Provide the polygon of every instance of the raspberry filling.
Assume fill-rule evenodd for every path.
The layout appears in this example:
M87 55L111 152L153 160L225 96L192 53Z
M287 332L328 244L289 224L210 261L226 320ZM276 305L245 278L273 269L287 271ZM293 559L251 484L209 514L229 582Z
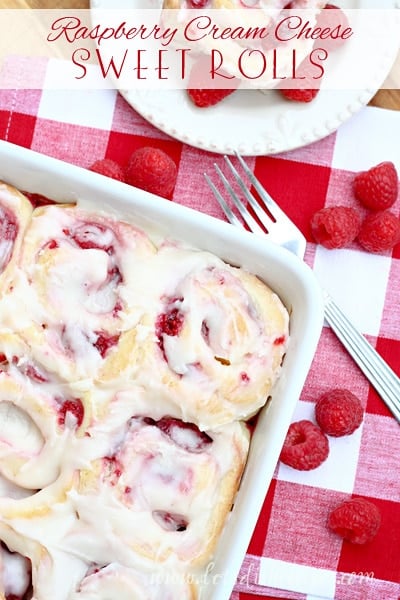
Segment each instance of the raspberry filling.
M181 332L183 325L184 319L183 315L178 308L173 308L167 312L160 315L157 320L156 325L157 336L160 338L164 334L170 336L177 336Z
M103 359L104 359L106 355L111 348L117 344L120 336L119 334L115 335L110 335L103 331L97 331L93 332L98 336L96 341L93 345L98 351Z
M0 273L2 273L7 266L10 260L13 248L18 232L18 225L14 215L3 207L0 207Z
M78 428L80 427L83 421L84 415L84 408L82 402L79 398L76 398L63 401L61 400L62 404L58 410L58 424L64 427L67 419L67 413L73 416L75 420L75 427ZM59 399L56 400L60 401Z
M174 443L188 452L197 453L202 452L207 446L213 442L212 438L204 432L200 431L196 425L192 423L187 423L175 418L166 416L155 423L158 428L171 439Z
M33 207L34 208L47 205L54 204L56 204L54 200L50 199L43 195L42 194L29 192L23 191L25 192L22 192L28 199L31 203Z
M13 355L12 362L18 369L21 373L33 381L39 383L44 383L49 381L49 378L42 372L33 364L24 362L20 363L19 357Z
M206 344L209 345L210 341L209 332L210 334L210 329L208 324L206 320L203 320L201 327L201 334Z
M81 250L94 249L104 251L110 258L110 266L107 273L107 277L101 287L95 293L113 291L123 282L123 277L119 268L115 263L115 235L113 231L101 224L96 223L84 222L73 229L67 228L63 228L63 233L75 243ZM114 307L112 311L113 316L117 317L122 308L121 302L117 299ZM50 249L54 249L58 248L58 244L57 240L50 240L47 247Z
M155 330L157 338L157 343L163 355L164 359L168 362L164 345L164 335L174 337L179 335L183 327L184 321L184 316L178 307L171 306L177 301L182 301L183 299L179 298L177 299L173 299L168 303L166 312L159 314L156 320Z
M120 462L116 456L112 454L112 456L103 457L103 461L105 477L109 480L109 483L113 486L115 486L122 474L122 466ZM124 493L130 493L131 489L129 492L126 488Z
M102 358L104 359L111 348L117 344L120 336L120 334L112 335L103 330L93 332L96 337L96 341L90 340L90 342L97 350ZM75 350L71 339L69 330L63 324L60 334L60 340L66 355L72 358L75 356ZM82 334L89 343L89 336L82 331Z
M174 532L185 532L188 526L188 522L186 518L179 514L171 513L167 511L159 510L155 510L151 513L154 519L164 530Z
M113 232L108 228L97 223L84 222L72 230L67 228L63 229L63 233L70 238L82 249L97 249L102 250L111 255L114 251L114 241L115 237Z

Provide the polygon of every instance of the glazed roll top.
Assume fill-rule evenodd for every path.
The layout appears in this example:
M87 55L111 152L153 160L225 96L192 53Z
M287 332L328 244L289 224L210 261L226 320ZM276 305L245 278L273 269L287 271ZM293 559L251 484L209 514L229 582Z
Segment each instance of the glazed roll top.
M35 210L24 240L21 256L14 274L12 290L2 303L3 322L26 341L37 358L47 369L71 381L86 378L94 378L110 353L117 351L120 338L123 332L137 324L143 310L139 285L143 279L138 272L145 268L146 259L155 252L154 246L143 232L126 223L68 206L48 206Z
M71 595L70 600L110 600L116 598L120 600L177 600L192 600L196 599L194 584L186 580L183 574L176 573L175 576L166 572L161 572L149 574L142 570L129 569L117 564L110 564L103 568L95 569L84 578L79 586L78 591Z
M98 563L110 561L109 548L115 548L118 558L125 557L131 552L158 565L175 558L184 565L203 565L211 554L230 508L243 471L248 451L249 435L246 425L235 423L217 431L203 433L194 425L166 416L156 421L150 417L135 416L127 424L124 434L116 438L116 443L107 456L93 463L90 469L80 471L79 483L70 496L80 520L70 539L84 538L81 526L91 533L91 540L86 550L86 559ZM85 548L85 542L81 539L78 546Z
M14 188L0 181L0 296L6 288L9 281L9 276L13 271L14 265L18 260L26 228L29 223L32 213L32 206L25 196L20 193Z
M287 310L274 292L256 277L238 268L232 267L207 252L194 251L167 244L160 248L154 259L143 325L147 326L147 336L142 333L140 344L135 333L131 338L131 351L134 356L136 378L147 390L150 403L167 402L170 411L173 403L175 416L196 423L202 430L249 417L264 404L279 373L289 338Z
M3 183L0 187L0 414L0 599L10 600L194 600L200 597L201 576L211 563L221 533L232 509L249 452L250 430L245 422L264 406L278 377L290 339L288 311L276 293L256 276L213 255L159 235L155 237L114 216L69 205L51 205L33 209L27 198Z

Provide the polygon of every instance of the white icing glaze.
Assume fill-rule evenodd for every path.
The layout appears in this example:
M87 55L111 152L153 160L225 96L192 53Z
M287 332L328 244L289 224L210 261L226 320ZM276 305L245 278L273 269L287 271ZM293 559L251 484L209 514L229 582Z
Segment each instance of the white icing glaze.
M177 576L170 584L167 573L161 573L157 578L157 573L149 574L131 569L127 569L115 564L110 564L105 568L85 578L79 587L79 591L71 596L70 600L116 600L160 600L185 600L193 597L189 585L185 580L185 575Z
M246 377L259 390L259 381L278 377L280 360L288 340L288 315L278 298L256 279L223 263L218 257L161 239L155 247L146 234L119 220L69 207L51 207L35 211L22 245L13 254L12 268L7 271L8 286L0 298L0 320L3 327L0 337L0 417L3 423L0 439L0 537L13 553L2 571L10 593L22 595L31 584L27 558L33 565L33 600L108 600L112 599L188 600L197 598L197 583L192 585L189 576L205 568L232 503L246 459L249 441L247 427L236 421L259 406L260 393L251 392ZM257 404L236 407L236 391L257 396ZM176 334L169 330L176 316L183 321ZM265 298L272 311L271 323L262 302ZM276 335L284 338L276 354ZM208 410L208 397L213 396L213 412ZM179 423L179 417L198 425L191 425ZM117 339L107 348L109 338Z

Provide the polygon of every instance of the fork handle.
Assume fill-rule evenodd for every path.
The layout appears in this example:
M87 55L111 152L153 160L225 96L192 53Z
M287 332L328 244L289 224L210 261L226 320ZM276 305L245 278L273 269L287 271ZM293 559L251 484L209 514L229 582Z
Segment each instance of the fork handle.
M324 292L325 300L325 318L330 326L364 374L373 386L399 423L400 423L400 379L376 351L363 335L356 329L326 292Z

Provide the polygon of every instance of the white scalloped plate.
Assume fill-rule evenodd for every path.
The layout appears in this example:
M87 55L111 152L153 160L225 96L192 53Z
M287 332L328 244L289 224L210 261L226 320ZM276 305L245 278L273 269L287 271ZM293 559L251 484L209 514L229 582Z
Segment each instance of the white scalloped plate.
M325 137L336 130L344 122L368 103L383 82L392 64L388 63L387 70L383 69L381 78L373 88L362 90L322 90L310 104L303 104L287 101L274 89L265 94L255 90L238 90L218 105L205 109L198 109L188 98L185 90L152 91L152 90L119 89L120 93L132 107L148 121L160 130L174 138L195 147L217 153L231 154L236 150L243 155L266 155L279 153L301 147ZM337 4L345 8L399 8L399 2L394 0L338 0ZM125 0L121 0L115 5L113 0L91 0L92 9L128 8ZM153 9L155 0L128 0L130 9L143 7L143 2Z

